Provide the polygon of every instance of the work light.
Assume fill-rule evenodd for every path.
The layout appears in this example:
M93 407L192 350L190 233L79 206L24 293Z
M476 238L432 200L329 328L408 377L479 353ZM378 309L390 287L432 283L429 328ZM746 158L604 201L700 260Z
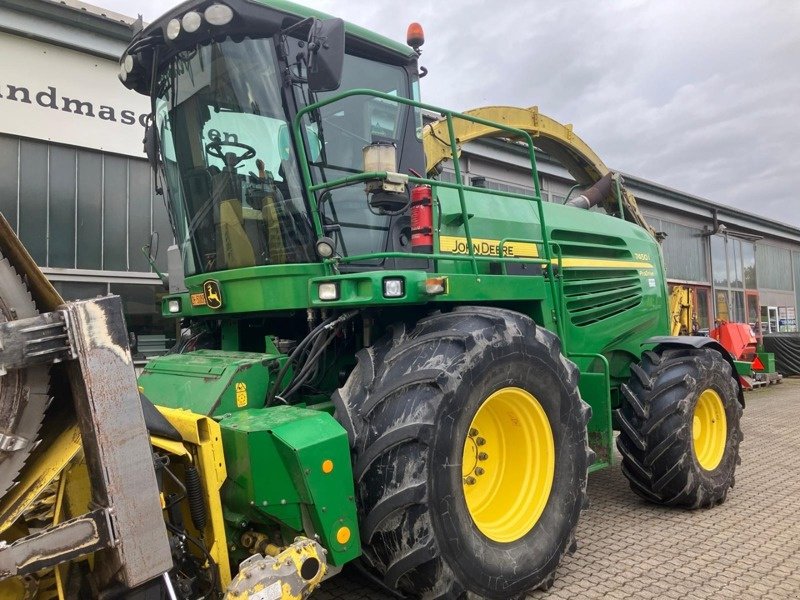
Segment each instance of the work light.
M168 22L166 29L166 35L169 40L175 40L180 33L181 29L181 22L177 19L173 19Z
M404 280L401 278L383 278L383 294L385 298L398 298L403 297L405 293L404 286Z
M233 10L229 7L223 4L213 4L207 8L204 13L205 20L210 24L216 26L221 26L230 22L233 17Z
M334 301L339 299L339 288L338 283L334 282L326 282L319 284L318 292L320 300L325 301Z

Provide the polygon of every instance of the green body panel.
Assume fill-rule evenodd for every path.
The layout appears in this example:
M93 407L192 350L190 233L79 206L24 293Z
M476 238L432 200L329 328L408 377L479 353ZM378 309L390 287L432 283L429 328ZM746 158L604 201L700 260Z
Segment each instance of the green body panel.
M252 524L282 523L298 533L304 532L308 536L318 535L329 553L327 558L333 565L342 565L360 554L358 526L353 490L353 480L347 434L340 424L326 412L288 406L279 406L266 409L253 409L236 412L222 419L220 423L228 476L223 492L224 503L229 513L237 517L231 527L242 532ZM342 526L350 529L350 540L344 544L338 543L337 533ZM323 472L324 461L332 461L333 469L328 473Z
M367 42L383 49L388 50L406 58L413 56L414 52L411 48L390 38L385 37L365 28L346 22L345 29L347 35ZM307 7L283 0L253 0L256 2L282 12L301 17L316 17L322 19L331 18L331 15Z
M154 404L170 408L182 408L208 416L218 416L251 408L263 407L268 387L286 356L253 353L200 350L192 353L161 356L150 361L139 378L140 389Z
M608 362L603 355L579 354L572 354L568 357L577 364L580 371L579 388L582 398L592 407L592 416L587 426L588 430L589 444L596 455L594 463L590 467L590 473L613 464L613 433L611 407L609 367ZM596 372L599 365L601 372Z
M752 361L734 361L734 366L735 364L737 375L749 377L753 374Z
M757 352L757 355L764 367L764 370L760 372L769 373L775 373L776 371L775 357L774 353L764 352Z

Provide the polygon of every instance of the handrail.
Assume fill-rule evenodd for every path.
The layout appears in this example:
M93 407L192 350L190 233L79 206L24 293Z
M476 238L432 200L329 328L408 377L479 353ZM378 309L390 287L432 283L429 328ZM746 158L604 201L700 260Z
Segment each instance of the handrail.
M419 254L421 253L399 252L392 251L388 252L381 252L357 255L353 256L332 258L326 259L326 262L333 263L347 263L378 259L402 259L460 261L462 262L475 260L481 262L498 262L498 257L476 255L472 256L460 254L432 253ZM548 264L548 260L541 258L521 258L507 257L502 260L511 263L539 264L544 265ZM479 273L477 274L483 276L484 274Z
M540 240L534 239L521 238L507 237L502 239L501 239L498 245L498 257L502 260L507 260L509 259L504 259L503 255L506 244L510 242L527 243L537 244L537 254L538 252L538 245L544 243ZM501 265L502 272L504 275L507 274L506 266L505 262L502 262Z
M325 106L339 102L349 97L366 96L382 99L386 101L436 112L445 117L450 135L450 146L456 183L453 187L457 189L469 254L469 258L475 275L479 275L478 266L479 259L474 252L465 195L466 187L463 182L458 158L458 148L454 133L453 118L460 119L508 132L512 136L526 141L531 167L531 176L534 186L534 196L518 196L536 202L541 231L545 265L553 300L558 303L559 295L555 282L555 275L552 263L552 257L545 220L533 140L531 135L526 131L484 119L402 97L364 88L355 88L301 108L294 117L292 125L295 138L304 186L307 192L312 221L317 237L324 234L315 193L322 189L328 189L334 184L344 185L343 181L354 183L366 179L367 174L350 176L330 183L313 184L302 123L303 118ZM444 183L434 180L413 177L409 181L435 186ZM561 316L556 319L557 333L564 340ZM362 261L378 255L372 254L359 257ZM449 255L447 260L453 260ZM415 257L422 258L422 254Z

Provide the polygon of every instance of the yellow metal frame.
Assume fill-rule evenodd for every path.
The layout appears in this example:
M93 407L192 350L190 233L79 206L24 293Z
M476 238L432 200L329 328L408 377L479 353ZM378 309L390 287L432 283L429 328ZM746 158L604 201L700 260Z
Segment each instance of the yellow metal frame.
M608 168L594 151L574 133L572 124L563 124L540 113L537 106L526 108L503 106L488 106L465 111L464 114L525 131L533 137L535 145L560 162L578 183L589 187L610 172ZM443 119L426 126L423 131L423 141L426 158L426 169L429 174L442 162L451 158L450 138L447 121ZM459 149L466 143L488 137L503 138L508 137L508 132L486 125L462 119L453 119L454 133ZM633 195L621 186L622 201L635 221L655 236L655 232L646 222Z
M35 455L33 460L26 466L17 485L3 497L0 503L0 533L4 532L12 526L36 501L42 493L62 472L82 448L80 433L74 422L64 429L46 449Z
M227 475L223 453L220 427L213 419L187 411L157 407L181 435L183 443L152 435L150 441L154 447L175 456L182 457L196 466L199 471L204 499L209 515L208 523L202 533L210 554L217 566L221 588L225 590L231 579L227 542L224 525L220 492ZM23 513L33 507L46 489L58 476L63 474L82 449L80 431L73 421L44 449L27 465L17 486L2 498L0 505L0 533L6 532L22 517ZM67 478L62 477L54 507L54 523L61 522ZM64 584L61 570L57 568L55 576L59 597L64 599Z
M180 434L185 443L189 445L188 451L200 475L204 500L208 511L208 522L202 534L207 543L209 553L218 567L220 584L223 590L227 587L231 580L227 541L225 531L220 490L227 476L223 451L220 425L211 418L181 409L173 409L157 406L158 409ZM171 453L163 444L169 441L158 438L159 447Z
M693 300L693 291L689 287L681 285L675 285L672 289L669 301L671 321L671 336L686 335L690 335L693 329L694 322L696 321L694 301Z
M498 543L509 543L519 540L531 531L544 511L550 496L555 472L555 443L548 416L537 399L526 390L515 387L505 387L493 393L481 404L472 421L464 445L462 466L463 488L466 505L474 524L483 535Z

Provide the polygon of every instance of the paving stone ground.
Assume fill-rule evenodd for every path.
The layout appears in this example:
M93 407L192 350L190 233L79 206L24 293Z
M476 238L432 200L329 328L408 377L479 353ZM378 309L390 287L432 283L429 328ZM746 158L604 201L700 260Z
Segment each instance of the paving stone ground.
M536 592L528 599L684 599L800 599L800 409L800 379L786 379L782 384L747 393L742 423L744 438L741 448L742 463L737 469L735 487L724 504L710 510L690 511L660 508L646 503L632 493L618 466L593 474L589 480L590 507L583 515L578 530L579 551L564 560L558 571L556 583L548 593ZM343 574L327 582L312 600L347 598L357 600L381 600L391 598L352 574Z

